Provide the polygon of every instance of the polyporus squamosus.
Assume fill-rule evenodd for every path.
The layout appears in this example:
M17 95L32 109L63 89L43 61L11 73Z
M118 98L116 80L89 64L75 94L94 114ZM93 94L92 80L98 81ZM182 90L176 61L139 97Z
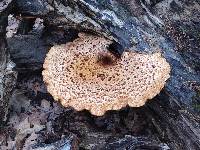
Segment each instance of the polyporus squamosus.
M124 52L121 58L117 58L107 50L107 48L111 42L105 38L91 35L79 34L79 38L70 43L52 47L47 55L44 64L43 78L47 85L47 89L51 93L55 100L59 100L64 107L71 106L79 111L85 109L89 110L93 114L99 116L103 115L108 110L117 110L128 105L132 107L139 107L145 104L148 99L151 99L159 93L164 86L165 82L170 76L170 67L166 60L162 57L160 53L148 54L142 54L131 51L127 52Z

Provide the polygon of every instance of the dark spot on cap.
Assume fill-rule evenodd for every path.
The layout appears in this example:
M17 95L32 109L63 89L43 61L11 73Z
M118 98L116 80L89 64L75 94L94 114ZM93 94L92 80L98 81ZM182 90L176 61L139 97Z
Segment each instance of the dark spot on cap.
M115 61L116 60L112 60L114 59L110 56L106 54L99 54L97 62L104 66L107 66L114 65Z

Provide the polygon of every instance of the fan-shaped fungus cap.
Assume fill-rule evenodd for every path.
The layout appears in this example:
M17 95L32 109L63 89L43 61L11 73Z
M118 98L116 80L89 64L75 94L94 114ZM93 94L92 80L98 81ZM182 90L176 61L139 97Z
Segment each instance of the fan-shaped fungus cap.
M93 114L99 116L103 115L108 110L117 110L127 105L127 104L132 107L138 107L144 105L147 100L152 98L160 92L169 76L170 71L170 67L166 60L162 57L160 53L148 54L141 54L133 52L125 52L120 59L117 58L108 51L106 47L112 42L102 37L82 34L79 34L79 38L70 43L52 47L46 57L44 65L43 78L47 85L47 90L51 93L55 100L59 100L63 106L71 106L79 111L85 109L89 110Z

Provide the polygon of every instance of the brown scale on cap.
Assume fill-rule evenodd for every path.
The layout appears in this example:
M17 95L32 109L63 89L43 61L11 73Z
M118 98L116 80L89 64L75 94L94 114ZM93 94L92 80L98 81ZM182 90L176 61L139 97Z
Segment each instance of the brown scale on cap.
M141 54L133 52L124 52L121 58L117 58L107 50L107 48L111 42L105 38L91 35L79 34L79 38L70 43L52 47L46 57L44 64L43 78L47 85L47 90L51 93L55 100L60 100L61 104L66 107L71 106L79 111L84 109L88 110L93 114L99 116L103 115L108 110L117 110L128 105L132 107L138 107L143 106L148 99L151 99L159 93L164 86L165 82L170 76L170 67L166 60L162 57L160 53L150 54Z

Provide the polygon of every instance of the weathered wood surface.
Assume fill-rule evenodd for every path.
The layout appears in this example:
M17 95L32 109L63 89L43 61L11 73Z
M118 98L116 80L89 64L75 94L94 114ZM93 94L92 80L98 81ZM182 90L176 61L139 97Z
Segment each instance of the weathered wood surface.
M1 126L3 122L1 121L6 121L6 116L8 111L9 99L11 95L11 93L16 81L16 72L13 71L14 63L10 60L9 55L7 49L6 41L5 36L6 33L7 19L8 14L12 6L11 1L5 1L8 2L3 4L4 0L3 2L0 2L0 126Z
M67 31L72 28L78 31L89 31L95 33L102 34L107 37L114 40L120 44L118 52L122 53L126 48L141 52L151 53L159 50L168 61L172 67L171 77L162 93L147 104L141 111L154 127L159 139L166 144L172 149L200 149L200 66L200 26L200 4L198 0L185 1L171 0L143 0L139 1L135 0L95 0L97 1L87 0L17 0L13 14L22 14L22 18L34 18L39 17L44 19L44 24L47 32L58 30ZM43 40L48 37L52 37L52 35L45 35L45 31L41 34L16 36L7 40L11 55L18 67L18 71L35 70L41 70L45 54L49 47L53 44ZM22 43L17 45L20 38L25 39L30 42L35 38L39 41L26 51L26 46ZM70 41L63 38L65 37L59 37L60 39L55 43ZM37 46L39 47L36 55L32 55ZM22 64L26 64L26 68L21 68ZM40 48L44 46L44 52ZM30 61L25 60L31 57ZM37 56L40 56L39 60Z

